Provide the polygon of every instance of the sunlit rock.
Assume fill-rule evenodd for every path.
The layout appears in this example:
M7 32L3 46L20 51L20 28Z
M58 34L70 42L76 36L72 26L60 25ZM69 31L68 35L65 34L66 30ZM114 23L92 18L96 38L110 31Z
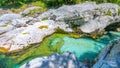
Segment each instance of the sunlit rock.
M78 60L75 56L74 54L67 52L61 55L57 54L53 54L47 57L42 57L38 58L40 57L34 59L29 62L26 63L19 68L87 68L87 65L78 61Z
M10 49L10 48L13 43L12 39L15 37L25 29L26 28L19 28L14 30L13 30L0 35L0 47L4 47L5 48Z
M11 42L14 44L11 44L11 46L10 51L14 50L21 49L24 47L30 45L28 44L38 43L42 41L44 37L45 37L54 33L55 31L55 29L60 28L66 30L68 29L65 29L65 25L60 25L53 23L55 22L51 20L47 20L47 21L38 22L33 25L27 26L29 27L25 27L25 31L24 29L23 32L20 33L12 39L11 38Z
M0 27L0 34L6 33L7 32L13 29L14 27L11 25L2 25L4 26Z
M98 5L94 2L88 2L86 3L74 5L69 5L71 6L65 5L63 6L55 10L55 9L50 10L42 14L38 17L37 18L41 20L45 18L51 19L57 21L63 21L68 24L70 28L75 27L78 29L82 30L82 32L87 33L95 32L96 30L100 31L102 30L109 25L113 23L118 22L120 21L118 10L120 7L117 5L109 3L98 4ZM79 19L81 18L82 20Z
M21 16L20 14L16 14L10 13L12 14L5 14L1 16L0 17L0 21L10 21L14 19L18 19L22 17Z
M95 31L96 30L102 30L107 26L113 23L114 23L114 18L110 16L103 16L99 17L94 20L90 20L89 23L87 23L81 26L80 28L83 32L90 33Z

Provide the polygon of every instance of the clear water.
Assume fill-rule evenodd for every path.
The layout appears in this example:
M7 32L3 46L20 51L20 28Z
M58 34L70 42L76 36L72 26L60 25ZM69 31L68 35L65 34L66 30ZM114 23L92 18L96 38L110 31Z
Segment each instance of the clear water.
M61 52L63 53L67 51L74 53L79 60L83 60L86 59L93 60L96 56L97 58L97 56L102 48L104 47L109 43L115 40L119 39L120 33L120 32L109 32L108 34L101 37L97 39L87 38L86 37L82 38L74 39L76 38L65 37L63 38L64 42L64 44L61 48Z
M78 59L79 57L79 60L90 59L88 60L93 60L99 52L105 45L106 47L106 44L98 42L97 41L90 38L81 38L77 39L68 37L64 37L64 44L61 49L61 51L62 53L67 51L71 52L75 54Z

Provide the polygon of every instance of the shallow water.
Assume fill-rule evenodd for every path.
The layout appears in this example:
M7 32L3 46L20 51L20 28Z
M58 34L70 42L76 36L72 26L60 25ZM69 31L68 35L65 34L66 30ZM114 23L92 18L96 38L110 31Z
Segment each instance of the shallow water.
M98 42L97 41L90 38L81 38L77 39L66 37L62 38L64 39L64 44L61 49L61 51L62 53L68 51L74 53L79 60L83 60L86 59L93 60L97 55L101 49L102 48L106 45L106 44Z

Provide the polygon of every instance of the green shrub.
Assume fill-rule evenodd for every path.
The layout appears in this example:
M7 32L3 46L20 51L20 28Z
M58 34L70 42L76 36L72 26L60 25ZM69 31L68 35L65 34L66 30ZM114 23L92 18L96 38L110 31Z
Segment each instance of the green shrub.
M20 5L26 3L24 4L38 1L40 1L44 2L47 6L48 7L58 7L64 4L72 4L81 3L87 1L95 1L97 3L107 3L105 2L109 3L113 3L118 4L120 5L120 0L0 0L0 6L5 6L13 4ZM39 5L41 4L37 3L35 3Z
M120 7L118 10L118 15L120 15Z

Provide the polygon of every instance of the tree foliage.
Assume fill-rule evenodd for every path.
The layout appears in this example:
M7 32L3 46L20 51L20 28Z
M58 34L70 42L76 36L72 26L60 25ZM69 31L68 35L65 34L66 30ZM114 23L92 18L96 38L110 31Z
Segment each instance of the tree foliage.
M20 4L33 2L37 1L41 1L45 3L45 5L46 3L48 7L53 7L60 6L64 4L74 4L79 2L82 3L80 2L91 1L95 1L97 3L101 3L106 2L115 3L120 5L120 0L0 0L0 6L4 6L14 4Z

